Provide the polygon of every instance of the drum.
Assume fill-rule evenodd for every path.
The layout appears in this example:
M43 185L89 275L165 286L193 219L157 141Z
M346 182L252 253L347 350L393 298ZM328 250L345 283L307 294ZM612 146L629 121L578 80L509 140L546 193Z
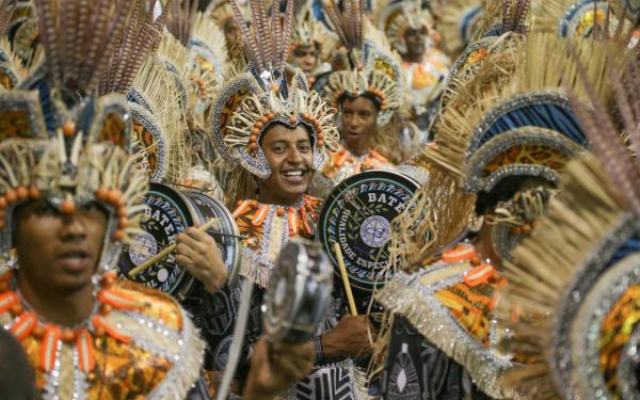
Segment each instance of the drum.
M300 343L311 339L316 333L318 325L323 320L332 290L332 284L333 272L327 256L322 249L319 243L304 241L293 241L285 245L281 251L271 278L271 283L265 294L264 303L263 326L269 341L278 342L284 341Z
M215 240L228 272L229 285L235 283L239 269L241 246L239 232L232 215L221 203L203 192L191 189L179 191L166 185L152 184L143 202L148 206L147 213L149 218L141 223L143 231L136 235L128 246L124 247L118 263L119 272L121 276L173 295L181 300L194 284L194 279L188 272L177 265L174 251L145 270L132 277L130 272L172 244L176 243L176 235L195 224L201 225L214 218L219 219L207 231Z
M337 185L326 200L319 219L319 237L335 269L337 275L340 275L337 259L334 250L334 243L339 243L351 286L369 294L375 287L380 287L392 276L387 267L389 263L388 244L392 234L391 225L392 220L403 212L413 196L419 188L419 184L410 177L387 171L368 171L348 178Z

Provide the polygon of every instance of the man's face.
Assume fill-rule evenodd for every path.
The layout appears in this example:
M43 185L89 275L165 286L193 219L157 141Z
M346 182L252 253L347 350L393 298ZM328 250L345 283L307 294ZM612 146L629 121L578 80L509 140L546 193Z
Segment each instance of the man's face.
M306 128L300 125L294 129L289 128L280 124L275 124L266 131L261 142L261 147L269 164L272 174L268 179L260 181L260 192L263 197L273 203L284 204L290 204L298 201L308 188L313 172L314 155L309 133Z
M303 70L304 73L308 75L312 73L316 67L318 59L318 51L315 46L311 45L307 46L300 46L295 49L292 54L292 64L293 64Z
M235 19L231 18L224 24L224 33L227 45L228 50L235 49L241 46L241 31L239 23Z
M422 56L425 52L426 48L426 44L427 32L425 28L418 29L410 28L405 32L404 38L406 45L407 51L406 55L409 57Z
M106 211L93 202L69 215L62 215L44 200L38 200L19 207L15 213L15 241L20 267L18 271L19 279L26 279L31 287L36 290L75 292L92 284L91 279L97 268L101 253L108 220Z
M368 98L360 96L355 98L348 98L343 101L341 108L341 134L348 147L356 147L358 148L366 143L368 145L372 137L376 127L378 112L376 106L372 100Z

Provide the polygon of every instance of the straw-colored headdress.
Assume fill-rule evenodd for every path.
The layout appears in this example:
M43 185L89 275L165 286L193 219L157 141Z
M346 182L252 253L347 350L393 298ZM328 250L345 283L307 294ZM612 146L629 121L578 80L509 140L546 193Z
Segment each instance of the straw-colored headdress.
M302 126L310 131L314 152L314 162L317 170L323 165L327 150L335 148L337 141L337 130L333 122L334 115L317 93L309 92L303 72L298 71L289 83L285 72L291 39L293 19L293 1L288 1L285 15L280 15L279 7L273 6L271 19L267 17L264 1L256 0L252 3L252 27L247 26L237 5L232 2L237 17L241 22L242 32L250 62L246 70L230 80L223 86L213 104L210 120L214 143L219 153L227 162L240 165L252 174L265 179L272 173L260 145L262 135L275 124L282 124L291 128Z
M127 240L139 221L143 210L142 201L148 182L137 164L138 159L132 155L132 126L130 110L124 97L116 94L98 96L95 90L120 37L134 2L122 1L117 4L106 0L89 4L82 2L65 2L62 8L57 0L36 1L41 44L46 55L46 62L38 64L14 90L0 92L0 118L3 126L0 144L0 186L2 257L6 262L12 245L13 213L14 208L26 200L44 198L64 214L95 200L106 208L110 217L102 255L99 266L101 272L114 267L122 240ZM70 18L82 11L94 13L101 16L95 25L88 26L84 17ZM87 40L75 40L83 36Z
M590 92L594 113L580 112L580 123L592 142L594 150L603 163L590 159L570 163L565 180L565 190L562 197L552 202L548 217L540 229L513 251L514 261L505 267L511 283L498 308L514 333L506 347L531 365L529 369L506 376L504 384L516 387L525 381L535 388L528 396L532 399L602 399L637 398L640 393L636 378L638 363L635 350L638 343L637 304L640 297L640 261L638 239L640 232L640 193L637 188L640 176L637 160L631 158L625 144L620 141L619 123L623 127L634 150L638 149L640 112L637 108L638 95L635 87L640 76L638 65L631 65L622 78L616 77L616 107L620 112L621 121L617 121L608 114L607 107ZM587 80L587 91L595 82Z
M335 52L332 64L332 73L316 88L321 92L323 97L332 107L339 109L341 103L345 98L367 95L376 101L380 110L378 114L378 126L384 126L389 122L394 112L401 106L403 89L403 83L397 55L393 54L384 35L366 22L366 18L364 14L364 3L354 0L346 0L342 11L332 2L325 4L325 12L345 48Z

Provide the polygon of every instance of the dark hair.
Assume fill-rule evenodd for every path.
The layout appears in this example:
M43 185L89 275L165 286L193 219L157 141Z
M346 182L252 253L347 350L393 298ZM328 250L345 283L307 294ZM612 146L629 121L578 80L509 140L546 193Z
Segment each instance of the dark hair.
M341 106L345 100L348 100L353 101L358 98L361 97L365 98L372 101L377 111L379 112L381 108L381 103L380 98L379 98L372 93L368 92L365 92L357 96L353 96L348 94L345 91L345 94L344 94L338 98L338 102Z
M496 206L499 202L507 201L513 198L517 192L530 188L539 186L552 187L556 187L553 183L546 179L538 176L508 176L499 181L490 192L482 191L478 194L475 206L475 211L477 215L483 215L489 210Z
M295 129L284 123L276 120L277 121L272 122L265 126L261 134L258 139L258 144L261 145L267 132L270 128L277 126L275 125L280 125L286 128L291 130ZM304 122L301 122L297 125L303 127L307 131L311 145L315 147L315 138L313 134L313 131L311 126Z
M32 400L36 398L35 379L34 372L21 346L11 334L2 328L0 328L0 392L3 400Z

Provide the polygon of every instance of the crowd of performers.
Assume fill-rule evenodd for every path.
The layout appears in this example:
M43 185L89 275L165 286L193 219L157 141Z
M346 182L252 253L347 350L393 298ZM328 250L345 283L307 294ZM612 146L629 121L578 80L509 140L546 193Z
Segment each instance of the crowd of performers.
M156 399L429 400L640 400L640 106L640 0L0 0L0 398L4 400Z

